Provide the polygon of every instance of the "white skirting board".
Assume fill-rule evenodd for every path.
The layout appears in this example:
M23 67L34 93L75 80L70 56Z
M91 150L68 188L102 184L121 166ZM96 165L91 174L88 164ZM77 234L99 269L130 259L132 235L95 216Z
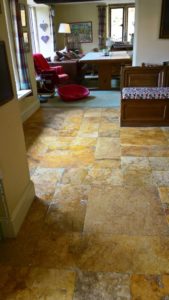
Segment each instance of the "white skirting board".
M29 181L29 183L23 193L19 201L17 206L12 214L12 216L4 218L2 216L0 219L0 223L2 228L3 236L6 237L12 238L16 237L17 233L18 233L21 226L33 201L35 197L35 194L34 185L32 181Z

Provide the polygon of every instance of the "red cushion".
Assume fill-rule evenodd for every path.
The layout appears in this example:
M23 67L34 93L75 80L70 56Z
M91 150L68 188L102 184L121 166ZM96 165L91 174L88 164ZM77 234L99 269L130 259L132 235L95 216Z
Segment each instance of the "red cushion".
M71 85L66 85L58 88L58 93L62 100L67 101L73 101L77 100L82 99L88 96L90 92L89 91L86 87L80 85L74 84L69 84Z

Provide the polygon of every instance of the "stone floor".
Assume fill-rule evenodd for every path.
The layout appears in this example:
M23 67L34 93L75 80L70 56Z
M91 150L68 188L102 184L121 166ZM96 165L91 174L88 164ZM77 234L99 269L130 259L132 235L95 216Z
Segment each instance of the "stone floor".
M0 245L0 299L34 300L38 299L59 300L169 300L169 142L169 128L119 128L119 109L92 109L54 109L46 108L38 111L25 123L24 128L31 178L35 184L36 198L16 239L2 241Z

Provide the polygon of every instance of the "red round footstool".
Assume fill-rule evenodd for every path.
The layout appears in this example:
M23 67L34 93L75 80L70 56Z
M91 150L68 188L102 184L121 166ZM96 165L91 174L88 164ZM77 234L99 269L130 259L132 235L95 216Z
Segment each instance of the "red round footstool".
M86 87L80 85L74 84L68 84L70 85L66 85L59 87L58 88L58 93L62 100L67 101L75 101L81 99L82 99L88 96L90 92L89 91Z

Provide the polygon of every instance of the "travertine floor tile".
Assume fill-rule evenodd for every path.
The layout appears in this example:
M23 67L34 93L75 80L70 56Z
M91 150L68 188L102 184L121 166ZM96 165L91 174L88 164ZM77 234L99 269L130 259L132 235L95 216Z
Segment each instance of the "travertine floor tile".
M152 174L153 184L156 184L158 186L169 186L169 171L153 171Z
M102 109L100 108L96 109L88 108L84 110L84 117L101 117L102 111Z
M101 116L104 117L110 117L118 120L119 118L120 111L119 108L103 108L102 111Z
M64 171L62 168L58 169L40 168L38 167L33 174L32 178L31 178L35 185L35 191L37 196L42 199L51 201L54 193L55 192L56 184L60 183Z
M168 141L162 129L158 128L121 128L121 142L122 144L131 145L168 145Z
M146 299L160 300L164 299L165 300L169 299L169 274L159 275L155 274L157 275L132 275L131 282L131 290L132 300L148 300Z
M82 271L103 272L134 273L137 274L150 274L169 273L169 237L161 237L153 236L155 237L141 236L117 235L110 235L96 233L96 234L89 233L89 234L80 235L76 234L72 240L72 243L69 249L76 262L76 264Z
M121 165L123 170L151 170L149 161L147 157L138 157L126 156L122 156L121 159Z
M130 279L129 275L118 274L114 273L97 273L87 272L81 273L83 272L78 272L78 277L77 277L75 290L73 300L99 300L97 299L108 300L117 299L121 300L125 299L126 300L130 300Z
M159 189L159 193L160 197L162 203L168 203L169 205L169 187L159 187L158 191Z
M122 171L119 169L106 168L90 168L86 177L85 178L84 182L85 184L98 185L122 185L123 183L123 178Z
M10 300L15 299L19 299L26 300L33 299L68 300L72 300L74 290L75 276L74 272L63 271L52 269L34 268L26 267L22 268L0 267L0 299L8 299Z
M38 299L81 300L96 299L164 300L168 299L169 249L169 148L169 128L120 128L119 116L121 109L111 108L83 108L51 108L38 110L24 125L26 144L31 175L35 184L36 193L40 196L33 204L16 240L0 241L0 296L3 295L2 299Z
M88 117L84 118L81 124L81 126L79 130L78 136L85 137L98 137L99 124L99 120L101 120L97 117Z
M153 178L152 173L150 170L143 169L137 170L139 169L132 170L124 169L123 174L123 181L124 185L145 186L143 185L147 186L156 185L155 180L153 182Z
M99 136L98 141L96 146L95 159L115 159L119 158L121 154L120 143L120 139L116 138L104 137L100 137Z
M118 187L116 186L111 188L108 186L104 188L92 188L90 193L85 221L84 230L86 232L96 232L119 234L138 235L169 235L169 228L167 223L165 217L157 191L155 188L138 187Z
M66 232L82 232L83 230L85 216L86 212L87 202L84 198L78 197L77 196L73 198L69 197L70 198L65 201L61 198L55 197L56 202L51 204L46 216L45 221L45 225L47 225L49 229L51 228L57 232L59 231Z
M62 179L61 183L64 184L69 184L76 185L83 184L85 183L85 179L87 176L89 170L87 169L89 168L68 168L70 169L65 169Z
M152 170L159 171L168 171L169 169L169 158L167 157L158 157L158 159L155 157L150 157L149 159Z

